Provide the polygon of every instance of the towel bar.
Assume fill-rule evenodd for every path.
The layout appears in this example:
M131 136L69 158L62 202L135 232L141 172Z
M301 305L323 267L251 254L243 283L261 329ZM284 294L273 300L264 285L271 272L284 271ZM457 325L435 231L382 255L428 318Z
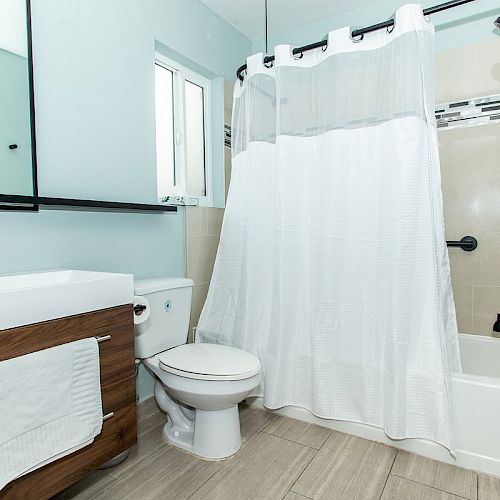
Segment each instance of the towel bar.
M107 335L103 336L96 336L95 339L96 339L98 343L106 341L111 339L111 335Z
M103 416L103 421L105 421L110 418L114 416L114 412L111 412Z

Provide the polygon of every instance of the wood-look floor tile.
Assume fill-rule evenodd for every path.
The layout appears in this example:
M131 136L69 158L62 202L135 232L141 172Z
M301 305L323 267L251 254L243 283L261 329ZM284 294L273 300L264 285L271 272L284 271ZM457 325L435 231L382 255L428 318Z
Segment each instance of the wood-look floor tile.
M388 479L380 500L459 500L462 498L452 494L433 488L429 486L414 482L398 476L395 476L391 474Z
M296 493L292 491L289 491L285 497L284 496L283 500L313 500L308 498Z
M154 397L152 397L141 403L137 405L137 421L140 422L145 419L151 416L160 411L158 406Z
M260 433L208 481L193 495L192 500L274 500L282 498L316 453L313 449L268 434Z
M158 453L170 446L162 439L162 431L166 421L166 416L160 412L154 414L142 421L138 425L138 442L130 449L130 453L127 459L121 464L110 469L111 474L120 479L137 470L147 466L150 460Z
M55 496L54 496L52 500L67 500L72 499L85 500L94 498L97 495L105 491L118 481L113 476L110 472L110 468L106 470L97 470L90 473L76 483Z
M277 416L264 430L264 432L314 448L319 449L324 443L331 433L331 430L323 427L287 417Z
M403 451L399 451L392 470L392 474L409 479L413 481L469 499L476 500L477 496L477 474L472 471Z
M478 485L479 489L478 494L478 500L496 500L500 499L500 479L495 477L483 474L479 474L479 478Z
M203 460L172 446L168 447L151 457L142 467L135 470L118 481L96 498L104 500L146 499L183 500L188 498L219 469L223 466L224 461L209 461Z
M141 436L146 434L150 432L150 431L159 427L163 427L167 421L167 416L162 412L157 412L138 422L137 426L138 440L139 440Z
M274 413L262 409L249 407L243 404L239 406L242 445L244 446L255 436L277 417Z
M315 457L290 490L315 500L322 499L347 499L351 500L358 499L366 500L379 498L391 468L396 454L395 450L382 444L358 438L350 435L332 431L332 433Z

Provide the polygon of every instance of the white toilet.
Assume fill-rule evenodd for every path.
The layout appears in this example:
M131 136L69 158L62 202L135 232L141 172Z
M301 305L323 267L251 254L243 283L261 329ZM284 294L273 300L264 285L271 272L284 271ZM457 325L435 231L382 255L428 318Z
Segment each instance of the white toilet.
M169 415L163 431L164 438L171 444L207 459L222 459L235 453L241 448L241 439L238 408L238 404L260 384L261 365L256 357L242 350L227 346L210 344L186 344L188 333L193 281L185 278L159 278L135 281L135 294L146 299L150 312L148 319L135 327L135 354L155 377L155 398L160 408ZM149 312L136 310L138 317Z

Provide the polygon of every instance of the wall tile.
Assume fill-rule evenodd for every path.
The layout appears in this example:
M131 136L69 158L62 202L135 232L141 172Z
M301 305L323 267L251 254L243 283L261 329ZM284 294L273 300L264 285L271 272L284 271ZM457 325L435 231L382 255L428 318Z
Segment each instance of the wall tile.
M474 206L468 189L469 182L449 182L442 185L443 203L445 230L446 239L450 240L460 239L461 235L467 234L471 233L474 226ZM445 167L442 163L442 169Z
M444 205L445 229L447 239L453 239L466 234L475 234L479 231L488 232L496 232L500 227L500 192L500 178L495 179L451 182L442 185Z
M442 180L443 184L449 182L496 179L500 178L500 122L486 125L447 129L439 129L438 134Z
M205 234L204 227L204 216L205 216L203 207L186 207L186 231L187 235L200 235Z
M494 323L496 319L496 313L486 315L484 314L473 314L473 329L472 333L479 335L492 336L499 335L492 331Z
M202 283L206 283L210 281L213 269L219 241L219 236L187 236L187 276L193 280L195 284Z
M473 333L476 334L492 336L493 334L492 328L498 313L500 313L500 286L473 286Z
M197 276L198 263L200 259L201 246L201 242L202 238L200 235L187 235L187 276L193 280L195 284L198 282L198 274Z
M473 285L485 285L500 286L500 263L499 259L500 243L500 232L495 233L481 232L475 235L478 240L478 247L474 252L474 257L470 260L471 266L470 270L471 274L471 281Z
M203 248L203 252L200 252L197 272L196 276L197 276L196 282L198 283L209 282L211 278L215 261L219 240L219 236L207 236L202 239Z
M198 284L193 287L193 292L191 312L190 323L190 332L192 328L197 326L200 314L204 304L207 295L208 289L208 282L203 284Z
M473 286L473 310L474 314L484 315L500 313L500 286Z
M456 285L472 285L472 278L474 261L475 261L477 257L476 253L478 250L471 252L467 252L463 251L459 248L450 248L448 253L449 255L451 278L453 288ZM456 239L460 239L461 236L456 236Z
M207 210L207 235L214 236L220 236L221 229L224 213L224 209L218 208L211 208Z
M500 93L500 64L497 59L500 52L500 38L496 37L484 42L442 52L437 55L436 76L436 102L446 102L483 95L488 95Z
M461 333L473 333L473 319L472 286L468 285L461 285L454 283L453 286L453 293L456 311L458 330Z

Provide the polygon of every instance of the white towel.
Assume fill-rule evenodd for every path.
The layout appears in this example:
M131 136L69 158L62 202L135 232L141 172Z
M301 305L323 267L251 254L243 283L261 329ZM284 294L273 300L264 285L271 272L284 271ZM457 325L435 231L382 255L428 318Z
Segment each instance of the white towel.
M0 362L0 490L8 483L16 478L92 443L102 428L102 408L100 384L99 350L96 338L87 338Z

